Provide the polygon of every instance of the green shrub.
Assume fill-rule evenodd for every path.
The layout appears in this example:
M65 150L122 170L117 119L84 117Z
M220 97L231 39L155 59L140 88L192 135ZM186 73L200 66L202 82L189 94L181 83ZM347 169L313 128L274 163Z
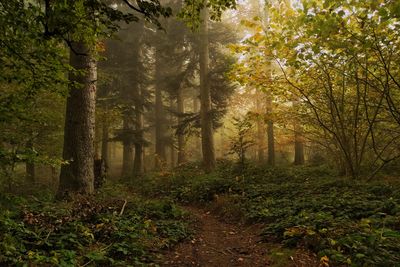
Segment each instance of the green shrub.
M182 202L205 203L218 202L218 195L225 201L218 203L240 211L232 214L240 214L246 221L264 223L263 237L267 240L274 240L291 247L301 246L315 251L320 257L327 256L334 265L370 266L397 266L400 262L400 189L399 184L379 182L368 183L363 181L357 181L336 177L330 168L324 166L310 167L275 168L249 166L238 174L234 164L224 161L214 173L204 174L183 168L168 177L168 183L153 183L149 188L149 192L156 192ZM228 209L218 208L223 211Z
M123 211L124 200L112 198L108 199L103 195L102 201L91 198L79 198L71 203L29 202L25 200L12 198L2 195L0 199L9 199L0 205L0 266L25 266L29 265L52 266L74 266L88 264L99 266L137 266L146 265L155 261L160 250L176 243L190 235L188 224L183 211L169 201L148 201L135 197L129 199Z

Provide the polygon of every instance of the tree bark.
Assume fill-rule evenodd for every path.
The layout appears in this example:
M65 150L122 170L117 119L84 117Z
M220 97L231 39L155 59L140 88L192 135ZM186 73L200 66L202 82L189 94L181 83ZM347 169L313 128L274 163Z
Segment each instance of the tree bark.
M132 175L134 157L133 156L133 145L130 137L126 136L126 132L124 135L123 146L123 153L122 172L121 174L123 178L128 178ZM124 114L123 121L123 130L131 133L133 129L133 122L131 116L131 112L127 112Z
M106 105L105 110L105 112L102 130L102 134L101 153L101 158L102 160L103 158L106 169L109 167L109 142L108 144L109 138L109 123L108 112L108 108Z
M300 125L296 123L295 124L294 128L295 127L294 131L295 137L295 155L294 164L297 165L303 165L305 161L304 158L304 146L302 134L302 130Z
M201 138L198 138L200 137L196 135L194 136L195 142L195 149L194 147L195 153L192 154L195 155L196 159L199 160L201 159L202 155ZM193 113L195 113L199 112L199 100L197 95L196 94L193 98Z
M61 197L67 193L74 192L85 194L91 194L94 190L94 138L96 89L97 71L97 64L93 54L93 49L83 42L73 42L71 45L72 49L70 53L70 65L80 73L72 70L69 74L70 88L69 86L70 93L67 99L66 114L64 134L63 159L70 162L61 166L60 180L58 194Z
M186 161L185 154L185 137L183 133L179 132L177 137L178 141L178 165L182 164ZM182 119L181 115L184 114L184 100L181 87L180 89L179 87L177 94L177 111L179 115L178 116L178 125L182 124Z
M294 164L297 165L303 165L305 161L304 158L304 143L302 134L303 130L302 127L296 119L294 121L294 131L295 147L295 151ZM294 102L293 100L293 105L294 109L297 109L298 105L298 101L296 99Z
M28 184L32 184L35 183L35 165L33 161L32 160L28 160L25 164L26 172L26 181ZM26 144L27 149L32 150L33 150L34 146L33 141L31 138Z
M265 159L264 150L265 143L265 139L264 134L265 136L265 127L264 122L262 118L264 116L260 116L257 120L257 159L259 164L263 164ZM257 90L256 95L256 104L257 114L262 115L263 115L262 102L261 95Z
M155 158L155 169L160 170L166 161L165 135L166 134L165 119L165 113L162 96L162 92L160 79L161 75L160 64L160 51L156 50L156 72L155 101Z
M101 144L102 142L100 137L101 133L100 134L101 130L97 124L95 127L95 158L95 159L99 159L101 156Z
M200 100L201 104L200 108L201 130L203 162L203 167L206 172L210 172L215 169L215 152L214 148L213 127L211 109L211 96L209 83L208 79L209 65L209 54L208 31L208 10L205 6L201 12L201 18L202 20L200 32Z
M141 176L143 172L143 164L144 154L143 143L144 139L143 128L143 105L141 99L141 89L137 87L136 93L135 116L135 128L136 136L134 161L133 170L133 175L134 177Z
M275 165L275 151L274 132L274 127L272 118L272 101L270 97L268 97L266 106L267 122L267 128L268 156L268 165L273 166Z

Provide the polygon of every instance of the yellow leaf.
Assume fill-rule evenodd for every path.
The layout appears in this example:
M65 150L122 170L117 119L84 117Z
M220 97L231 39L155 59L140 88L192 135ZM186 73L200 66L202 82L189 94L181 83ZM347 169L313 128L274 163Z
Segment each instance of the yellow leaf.
M323 267L329 267L329 259L326 255L322 257L321 256L320 262L320 266Z

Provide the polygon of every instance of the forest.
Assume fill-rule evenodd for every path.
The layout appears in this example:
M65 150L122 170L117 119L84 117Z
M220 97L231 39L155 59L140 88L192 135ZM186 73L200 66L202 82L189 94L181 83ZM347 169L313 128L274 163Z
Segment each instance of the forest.
M400 0L0 0L0 266L179 266L228 267L241 266L304 267L357 266L400 267Z

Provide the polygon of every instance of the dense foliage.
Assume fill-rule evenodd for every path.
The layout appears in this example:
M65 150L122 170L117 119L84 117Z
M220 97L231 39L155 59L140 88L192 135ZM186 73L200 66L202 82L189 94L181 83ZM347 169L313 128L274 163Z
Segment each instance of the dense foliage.
M398 146L398 134L399 130L397 110L398 103L399 17L399 7L397 1L384 0L380 1L327 1L305 0L301 1L285 1L279 4L274 1L265 2L262 12L252 19L246 18L242 23L249 35L239 44L232 46L232 50L239 58L232 78L247 87L254 88L272 95L277 109L287 110L288 103L292 103L291 117L280 114L274 119L280 123L290 122L295 117L297 123L301 124L304 138L309 142L320 146L328 157L335 159L336 167L348 176L359 177L365 170L372 176L385 165L399 157Z
M146 266L154 264L160 259L160 250L168 247L189 236L188 223L183 220L185 214L169 201L148 201L135 197L129 197L130 193L125 191L126 199L121 198L122 187L106 189L98 198L79 197L68 203L53 203L43 198L39 199L35 197L29 199L14 197L4 194L0 195L0 266L75 266L79 265L102 266Z
M281 242L287 246L296 246L305 247L318 253L319 257L327 256L333 265L372 266L395 266L400 260L400 231L399 227L400 211L400 192L398 183L388 182L367 182L339 179L328 169L320 167L316 168L249 168L239 175L235 170L235 166L225 162L220 167L218 171L212 174L202 175L195 166L187 167L167 178L163 177L152 181L145 191L146 193L165 195L182 202L210 204L227 219L242 219L252 223L259 222L265 224L263 234L265 240Z

